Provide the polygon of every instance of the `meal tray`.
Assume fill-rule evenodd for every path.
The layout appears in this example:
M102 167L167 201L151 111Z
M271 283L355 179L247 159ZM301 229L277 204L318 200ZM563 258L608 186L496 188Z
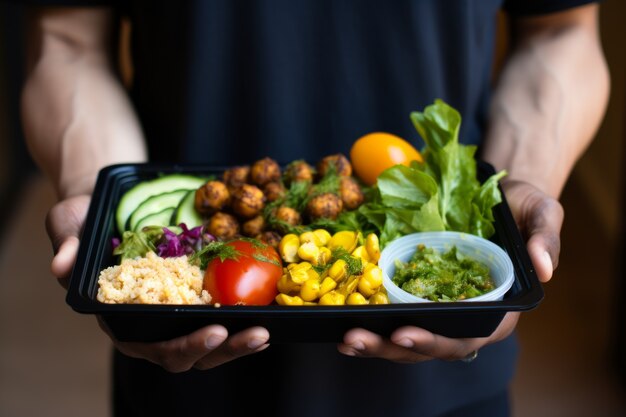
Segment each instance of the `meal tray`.
M490 239L502 247L512 259L516 281L501 301L479 302L414 303L404 304L344 306L233 306L189 305L105 304L96 299L100 271L117 263L112 251L111 239L116 235L115 209L123 193L139 182L165 174L178 172L199 175L220 174L225 168L191 165L118 164L103 168L99 173L80 242L77 259L71 276L66 301L76 312L99 315L117 340L149 342L166 340L187 334L208 324L222 324L232 333L253 326L263 326L269 330L272 343L313 342L340 342L347 330L358 326L388 337L398 327L409 325L419 326L437 334L455 338L490 336L508 311L525 311L535 308L543 298L543 290L531 262L524 243L505 199L494 210L496 234ZM494 173L493 167L483 162L478 162L479 179L484 180Z

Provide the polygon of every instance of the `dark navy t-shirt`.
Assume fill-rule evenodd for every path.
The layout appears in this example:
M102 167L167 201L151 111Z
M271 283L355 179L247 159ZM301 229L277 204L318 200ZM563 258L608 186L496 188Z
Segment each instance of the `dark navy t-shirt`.
M49 0L42 3L109 4L131 19L134 74L131 95L150 146L151 160L227 165L248 163L268 155L283 163L299 158L314 162L326 154L347 151L359 136L372 131L390 131L418 145L423 146L409 119L410 111L421 110L439 97L462 112L461 142L479 144L484 133L489 98L496 15L501 6L516 16L552 12L585 3L591 0L219 0L163 1ZM356 359L338 355L334 345L273 345L262 353L204 372L168 373L147 362L116 355L115 386L116 409L131 415L155 415L238 414L235 409L248 409L248 414L432 416L494 395L506 389L514 372L516 349L514 337L482 349L474 363L435 361L412 365L393 363L376 359Z

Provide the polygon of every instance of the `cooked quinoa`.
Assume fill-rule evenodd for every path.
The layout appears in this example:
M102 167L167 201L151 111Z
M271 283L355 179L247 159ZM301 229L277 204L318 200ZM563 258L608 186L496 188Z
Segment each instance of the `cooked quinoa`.
M207 304L211 302L211 297L206 290L202 290L203 274L199 267L189 264L186 256L171 258L162 258L150 251L145 257L141 258L124 260L121 264L104 269L101 273L98 281L99 287L97 298L100 302L106 303L147 304Z

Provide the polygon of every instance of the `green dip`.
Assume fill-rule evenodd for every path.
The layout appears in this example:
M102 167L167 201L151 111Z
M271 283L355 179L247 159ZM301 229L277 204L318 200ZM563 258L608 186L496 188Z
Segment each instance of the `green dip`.
M488 266L470 258L459 255L455 246L445 253L440 254L432 248L419 244L415 253L407 263L396 260L396 271L392 279L394 283L404 290L418 297L434 301L455 301L475 297L487 293L495 288L494 283L490 276Z

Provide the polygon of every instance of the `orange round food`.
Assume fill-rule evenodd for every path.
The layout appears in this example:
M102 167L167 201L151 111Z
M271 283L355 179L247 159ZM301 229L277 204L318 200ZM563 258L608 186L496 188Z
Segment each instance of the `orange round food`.
M397 164L410 165L411 161L423 162L421 154L407 141L395 135L384 132L374 132L365 135L358 139L353 145L350 152L350 157L355 174L367 185L373 185L381 172Z

